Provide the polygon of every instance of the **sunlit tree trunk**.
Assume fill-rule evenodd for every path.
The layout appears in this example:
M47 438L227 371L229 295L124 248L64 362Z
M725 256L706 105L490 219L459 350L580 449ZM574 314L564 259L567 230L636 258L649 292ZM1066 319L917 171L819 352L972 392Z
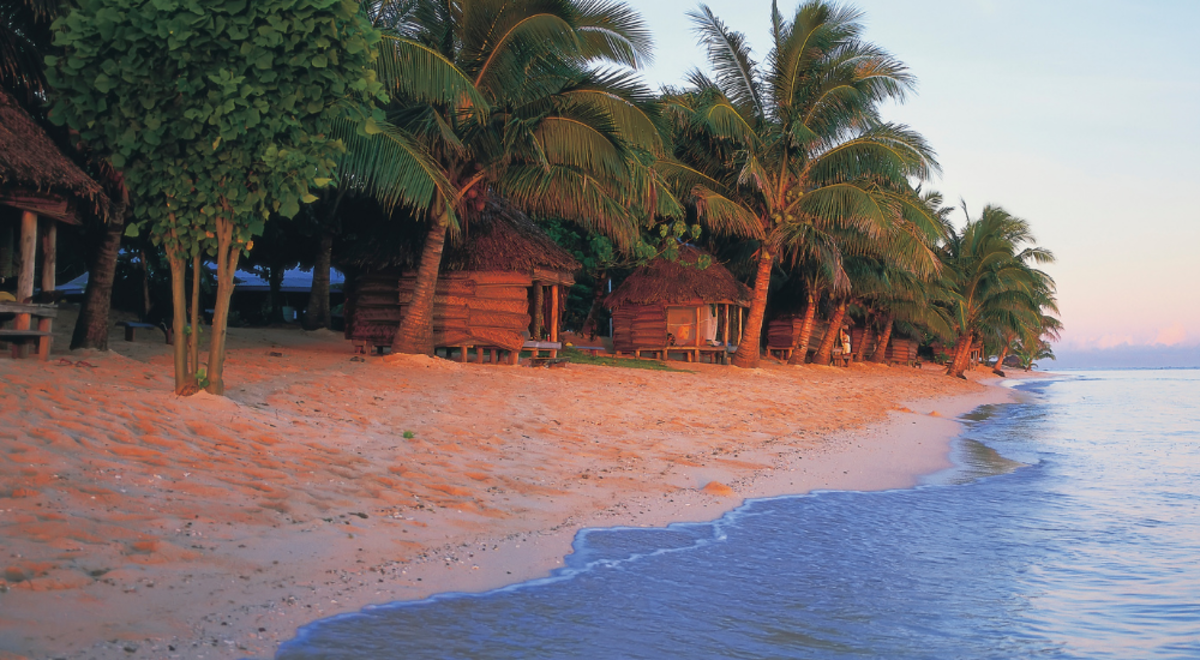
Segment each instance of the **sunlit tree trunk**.
M217 257L217 288L212 325L207 374L208 384L205 389L211 394L224 395L223 369L226 350L227 328L231 298L234 285L234 275L241 252L241 247L233 242L234 225L230 219L218 217L216 223L218 244Z
M853 362L863 362L867 347L873 339L873 329L869 319L864 325L864 331L857 347L853 347Z
M847 305L844 300L837 305L828 327L820 345L813 359L813 364L824 365L829 365L831 361L834 344L839 341L841 325L845 317Z
M189 370L188 361L186 336L187 314L186 281L186 262L177 247L167 246L166 253L171 274L172 308L173 312L172 323L174 341L173 348L173 355L175 371L175 392L180 395L187 394L189 389L195 387L195 377Z
M959 336L956 341L955 348L952 361L947 371L947 375L955 377L963 377L969 359L972 340L971 334L967 333Z
M199 355L200 333L200 297L202 266L201 256L197 254L193 259L190 326L192 331L187 334L187 341L190 370L191 374L198 374L200 368Z
M874 351L870 357L870 361L876 363L881 363L885 361L888 347L892 334L895 315L890 312L884 315L882 330L878 340Z
M1001 376L1004 376L1003 368L1004 366L1004 362L1010 350L1011 341L1006 337L1006 342L1001 347L996 364L993 368L993 372Z
M753 296L747 320L740 339L738 348L733 357L733 365L747 369L757 367L760 359L762 327L770 281L771 270L774 262L774 254L763 245L760 251Z
M449 220L447 212L443 209L435 218L429 231L420 258L412 301L406 308L404 316L393 340L392 349L393 353L421 354L432 355L434 351L432 325L434 301L440 266Z
M800 365L806 363L808 347L811 340L817 306L815 297L811 289L807 294L807 300L800 331L797 336L789 362L790 365Z

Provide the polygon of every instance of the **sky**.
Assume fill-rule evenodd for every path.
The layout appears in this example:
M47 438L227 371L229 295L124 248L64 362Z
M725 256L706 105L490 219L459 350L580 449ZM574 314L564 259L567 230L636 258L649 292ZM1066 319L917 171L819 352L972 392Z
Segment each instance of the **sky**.
M1192 201L1200 180L1200 0L1149 0L1142 2L1054 0L855 0L851 4L864 13L865 37L904 61L919 80L916 92L901 105L887 106L884 117L921 131L936 150L944 173L928 185L956 204L961 198L974 218L986 204L995 204L1029 221L1039 244L1055 252L1057 263L1045 269L1055 278L1065 331L1054 347L1061 363L1079 366L1200 366L1200 205ZM706 64L687 15L699 3L680 0L630 0L651 27L656 43L654 63L643 72L651 86L680 85L687 70ZM747 35L757 62L764 62L769 49L769 0L713 0L707 3L728 26ZM796 2L779 2L782 14L794 14Z

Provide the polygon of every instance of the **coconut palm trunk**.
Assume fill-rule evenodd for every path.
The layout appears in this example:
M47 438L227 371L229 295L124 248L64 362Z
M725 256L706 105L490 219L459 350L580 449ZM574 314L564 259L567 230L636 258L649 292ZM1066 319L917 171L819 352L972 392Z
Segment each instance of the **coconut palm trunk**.
M873 330L871 324L867 323L864 328L863 334L858 346L853 348L853 362L863 362L866 354L866 348L873 339Z
M814 364L825 365L829 365L832 357L832 350L839 337L841 325L845 317L847 305L844 300L838 304L813 361Z
M114 206L103 235L97 246L91 266L83 304L75 325L70 346L72 350L80 348L108 350L109 321L113 288L121 241L124 231L124 205L117 202Z
M394 337L392 347L393 353L419 354L434 355L434 348L432 324L436 289L449 220L448 212L444 210L437 214L427 235L419 261L413 297L405 309L403 319Z
M958 337L956 343L952 361L947 371L947 375L955 377L963 377L969 360L972 337L970 334L965 334Z
M801 365L807 361L807 352L815 322L816 304L815 297L810 291L807 295L807 301L800 331L797 336L788 365Z
M1000 376L1004 376L1003 367L1004 365L1004 361L1008 355L1011 343L1005 343L1001 348L995 365L993 368L993 372Z
M744 368L757 368L760 359L762 327L769 287L771 271L774 261L774 255L764 246L760 251L753 296L749 313L738 348L733 358L733 365Z
M895 316L894 313L889 312L884 316L882 330L875 347L874 351L870 357L870 361L876 363L882 363L886 360L886 356L892 333Z

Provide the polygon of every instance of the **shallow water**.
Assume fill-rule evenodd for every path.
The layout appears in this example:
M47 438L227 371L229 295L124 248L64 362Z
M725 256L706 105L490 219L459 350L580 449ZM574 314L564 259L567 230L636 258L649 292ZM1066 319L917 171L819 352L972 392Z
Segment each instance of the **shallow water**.
M978 410L954 453L959 467L931 477L919 488L875 493L835 492L753 501L713 523L676 525L665 528L581 531L565 567L549 578L478 595L451 594L375 608L311 624L278 651L280 659L348 658L1200 658L1200 370L1080 373L1022 384L1027 402Z

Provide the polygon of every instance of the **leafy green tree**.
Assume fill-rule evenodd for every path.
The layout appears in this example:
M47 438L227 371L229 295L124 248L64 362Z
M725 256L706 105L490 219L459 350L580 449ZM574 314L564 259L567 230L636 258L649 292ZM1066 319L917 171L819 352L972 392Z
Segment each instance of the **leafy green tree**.
M988 205L978 219L970 219L960 231L952 232L942 247L942 258L952 295L949 301L949 310L956 339L952 361L947 370L948 375L962 377L968 365L971 345L978 340L998 334L1005 328L1019 328L1026 325L1039 327L1046 293L1053 290L1053 280L1032 265L1054 262L1051 251L1036 246L1028 223L997 206Z
M843 226L872 238L897 230L925 234L936 234L936 224L911 193L908 179L923 179L938 167L922 137L903 126L882 122L877 111L881 101L902 99L914 82L904 65L880 48L862 40L858 12L820 0L811 0L800 5L791 19L786 21L773 2L771 17L772 47L764 66L755 62L742 34L732 31L704 5L691 15L716 77L692 74L692 93L673 96L668 111L686 126L690 139L677 141L676 156L685 165L671 174L705 187L695 200L702 209L735 208L757 220L760 240L753 294L743 342L733 359L736 366L753 367L759 362L761 332L772 270L784 250L823 248L804 244L819 230ZM924 260L926 269L937 268L931 255L913 255L913 261Z
M64 50L63 56L48 58L50 82L56 91L53 119L73 127L87 144L105 153L124 174L135 213L129 232L147 231L165 251L172 270L175 337L185 337L185 262L199 263L204 255L215 256L218 285L206 371L179 341L175 348L176 390L182 392L199 379L211 393L222 394L227 317L237 261L273 213L289 219L333 178L334 158L344 146L331 135L336 121L349 116L366 120L374 100L387 100L371 66L378 35L354 1L337 0L91 0L55 21L55 44ZM190 325L199 327L195 305Z

